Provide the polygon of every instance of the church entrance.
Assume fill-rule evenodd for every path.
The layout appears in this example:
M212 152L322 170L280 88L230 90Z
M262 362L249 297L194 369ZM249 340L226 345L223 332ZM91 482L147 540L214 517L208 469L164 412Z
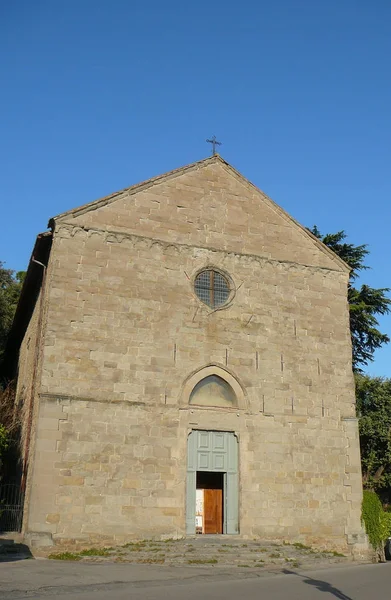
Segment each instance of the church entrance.
M224 508L223 504L224 496L224 485L225 473L217 472L197 471L196 476L196 533L211 534L222 534L224 526Z
M238 442L236 436L230 432L202 431L193 431L189 434L188 443L188 456L186 502L186 533L191 534L235 534L239 533L238 512Z

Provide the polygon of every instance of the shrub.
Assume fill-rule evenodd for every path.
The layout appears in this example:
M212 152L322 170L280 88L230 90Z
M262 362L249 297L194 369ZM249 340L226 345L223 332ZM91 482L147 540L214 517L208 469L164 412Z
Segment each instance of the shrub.
M364 491L362 509L362 521L364 524L371 546L382 555L385 539L391 535L391 515L383 510L380 500L376 493L371 491Z
M382 535L384 540L391 536L391 513L383 511L381 515L381 525Z
M0 422L0 461L4 452L8 449L9 445L9 435L7 430L4 425L3 426Z

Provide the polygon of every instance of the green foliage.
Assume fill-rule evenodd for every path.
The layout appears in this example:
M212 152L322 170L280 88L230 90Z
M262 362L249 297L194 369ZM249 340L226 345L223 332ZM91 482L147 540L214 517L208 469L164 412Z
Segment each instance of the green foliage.
M113 548L108 548L92 548L83 550L79 552L67 552L50 554L48 558L55 560L67 560L78 561L85 557L105 556L109 556Z
M370 542L375 551L383 550L384 542L389 535L389 528L390 520L387 513L384 512L380 500L375 492L368 491L364 491L364 494L362 506L362 521L364 524Z
M91 549L86 549L79 552L78 555L83 556L109 556L112 549L113 548L89 548Z
M356 378L356 396L357 412L360 418L359 423L362 468L364 484L367 488L377 490L384 488L391 487L391 379L385 379L358 374Z
M0 422L0 463L2 458L2 457L7 449L8 449L10 441L8 432L4 425L3 426Z
M309 550L312 548L299 542L294 542L296 543L290 544L296 548L305 550Z
M359 288L354 286L354 283L362 271L369 268L363 263L369 252L366 245L355 246L346 242L346 234L343 230L333 234L322 235L316 226L309 230L314 235L332 250L351 267L350 279L348 289L348 299L350 310L350 327L352 343L353 367L356 372L362 372L361 366L366 365L373 360L374 351L389 342L390 338L379 330L377 316L388 314L391 310L391 300L385 295L390 291L388 287L376 289L364 284Z
M218 560L213 558L211 559L198 559L188 560L187 563L190 564L217 564L218 562Z
M0 260L0 364L1 364L8 336L13 320L25 275L24 271L14 274L13 270L5 269L3 264ZM14 430L17 424L14 413L13 392L13 384L9 385L6 389L3 389L5 382L0 379L0 464L6 452L9 448Z
M14 315L25 275L25 272L21 271L15 274L14 271L4 268L4 263L0 261L0 360L3 354L8 334L11 327Z
M49 559L58 560L74 561L78 561L82 559L81 558L80 554L73 553L69 552L63 552L65 553L51 554L48 557Z
M381 525L382 535L384 540L391 536L391 513L383 511L381 517Z

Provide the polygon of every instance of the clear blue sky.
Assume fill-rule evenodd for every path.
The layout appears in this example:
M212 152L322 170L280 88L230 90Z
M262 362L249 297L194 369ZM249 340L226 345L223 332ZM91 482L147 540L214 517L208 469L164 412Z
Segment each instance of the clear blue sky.
M0 257L9 269L26 269L36 234L45 230L49 217L150 177L205 157L210 150L204 139L214 134L223 142L220 154L304 225L317 225L323 233L345 229L353 243L370 245L369 270L364 281L375 287L391 286L390 268L391 124L391 0L248 0L238 1L118 0L13 0L0 3L1 90L0 103L2 125L0 139L2 217ZM380 350L368 372L391 377L391 347ZM381 320L382 329L391 336L391 316Z

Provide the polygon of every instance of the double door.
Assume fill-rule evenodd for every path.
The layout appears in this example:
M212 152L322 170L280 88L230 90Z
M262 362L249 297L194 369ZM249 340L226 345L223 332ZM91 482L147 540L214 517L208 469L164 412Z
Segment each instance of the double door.
M238 441L234 433L228 432L204 431L193 431L189 434L188 443L187 484L186 495L186 532L193 535L196 531L196 496L197 490L203 490L203 514L198 523L197 531L204 533L221 533L234 534L239 533L238 512L239 493L238 488Z

